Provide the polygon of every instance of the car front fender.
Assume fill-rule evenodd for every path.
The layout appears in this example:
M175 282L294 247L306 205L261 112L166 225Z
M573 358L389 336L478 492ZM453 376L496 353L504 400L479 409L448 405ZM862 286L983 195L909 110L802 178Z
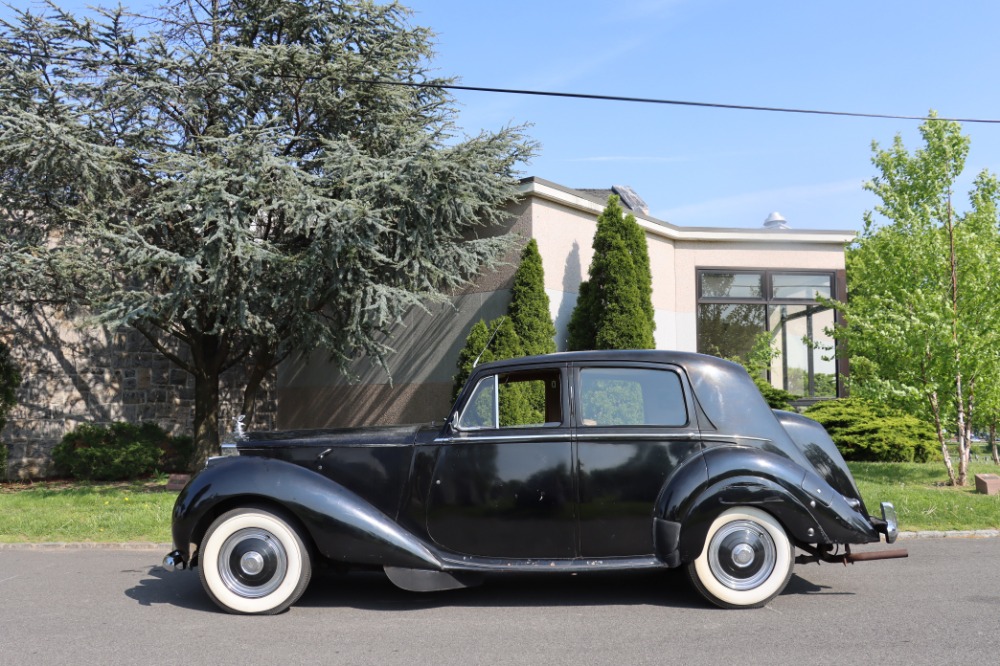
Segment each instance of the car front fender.
M698 460L689 461L668 481L659 497L656 514L665 521L679 525L678 553L680 562L691 562L700 555L711 524L720 513L734 506L754 506L766 511L779 520L793 541L808 544L848 544L878 542L880 537L859 503L852 503L816 474L781 455L757 448L728 445L708 447Z
M347 488L312 470L276 459L253 457L231 457L216 461L192 479L179 495L174 505L172 530L175 547L190 561L190 544L198 544L211 523L221 513L240 506L266 504L278 506L291 513L308 533L320 554L338 562L424 569L441 569L441 563L426 543L400 526L391 518Z

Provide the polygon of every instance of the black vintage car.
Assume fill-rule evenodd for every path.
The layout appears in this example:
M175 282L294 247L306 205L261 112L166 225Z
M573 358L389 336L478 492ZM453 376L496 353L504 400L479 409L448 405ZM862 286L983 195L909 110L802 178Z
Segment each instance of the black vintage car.
M897 524L893 506L883 502L880 517L871 517L839 452L820 424L791 412L771 411L742 367L714 357L662 351L564 353L489 363L476 368L443 426L409 426L252 434L235 444L235 455L216 458L181 491L173 511L174 551L163 560L168 568L198 567L205 590L220 607L234 613L265 614L283 611L301 596L317 563L383 569L393 583L408 590L430 591L475 585L487 575L511 572L573 572L686 567L696 588L712 603L728 608L761 606L783 591L796 561L847 562L905 556L905 551L851 552L850 545L896 540Z

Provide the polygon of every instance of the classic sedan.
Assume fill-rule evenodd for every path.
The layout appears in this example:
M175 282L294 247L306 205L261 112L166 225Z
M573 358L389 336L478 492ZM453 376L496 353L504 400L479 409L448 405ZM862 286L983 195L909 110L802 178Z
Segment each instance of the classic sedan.
M763 607L785 588L796 562L845 562L906 556L905 550L851 553L851 545L896 540L897 523L892 504L882 503L879 517L870 514L840 453L821 425L798 414L771 410L742 366L714 357L669 351L566 352L501 361L476 367L443 425L252 433L229 447L228 455L213 459L180 493L173 512L174 551L163 560L168 568L198 567L205 591L222 608L232 613L271 614L287 609L304 593L316 564L382 569L393 583L407 590L429 591L463 587L509 572L575 572L685 567L694 585L708 601L725 608Z

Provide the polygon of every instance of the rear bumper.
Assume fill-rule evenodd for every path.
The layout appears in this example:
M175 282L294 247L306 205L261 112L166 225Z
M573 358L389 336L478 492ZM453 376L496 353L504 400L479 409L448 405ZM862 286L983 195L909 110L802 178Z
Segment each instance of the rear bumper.
M898 522L896 512L893 505L889 502L882 502L881 507L882 519L871 517L870 520L876 531L884 535L886 539L886 543L893 544L898 536Z

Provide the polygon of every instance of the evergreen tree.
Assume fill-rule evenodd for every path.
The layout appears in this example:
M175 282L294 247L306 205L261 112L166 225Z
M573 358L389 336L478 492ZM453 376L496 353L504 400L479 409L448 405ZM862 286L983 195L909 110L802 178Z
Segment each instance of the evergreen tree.
M569 323L569 348L574 350L591 349L610 349L651 348L655 347L653 309L651 301L652 286L650 265L644 233L632 215L624 215L617 196L612 195L599 218L593 243L594 253L588 273L589 279L581 284L577 302Z
M530 239L522 252L520 264L514 276L511 301L508 310L513 326L519 337L525 355L537 355L556 352L555 338L556 332L549 308L549 300L544 288L544 271L536 239Z
M496 265L512 240L479 231L504 219L503 206L516 198L515 167L534 149L517 127L455 141L451 98L429 74L430 32L408 25L408 11L396 4L378 5L366 0L180 0L153 17L133 17L119 7L84 22L50 5L43 17L24 11L0 25L0 211L0 295L22 307L44 304L89 313L88 323L133 327L195 380L195 437L200 461L218 449L219 375L242 364L248 377L243 410L250 411L255 391L268 372L295 350L320 348L342 364L365 354L380 360L389 350L386 334L407 309L444 296L485 266Z

